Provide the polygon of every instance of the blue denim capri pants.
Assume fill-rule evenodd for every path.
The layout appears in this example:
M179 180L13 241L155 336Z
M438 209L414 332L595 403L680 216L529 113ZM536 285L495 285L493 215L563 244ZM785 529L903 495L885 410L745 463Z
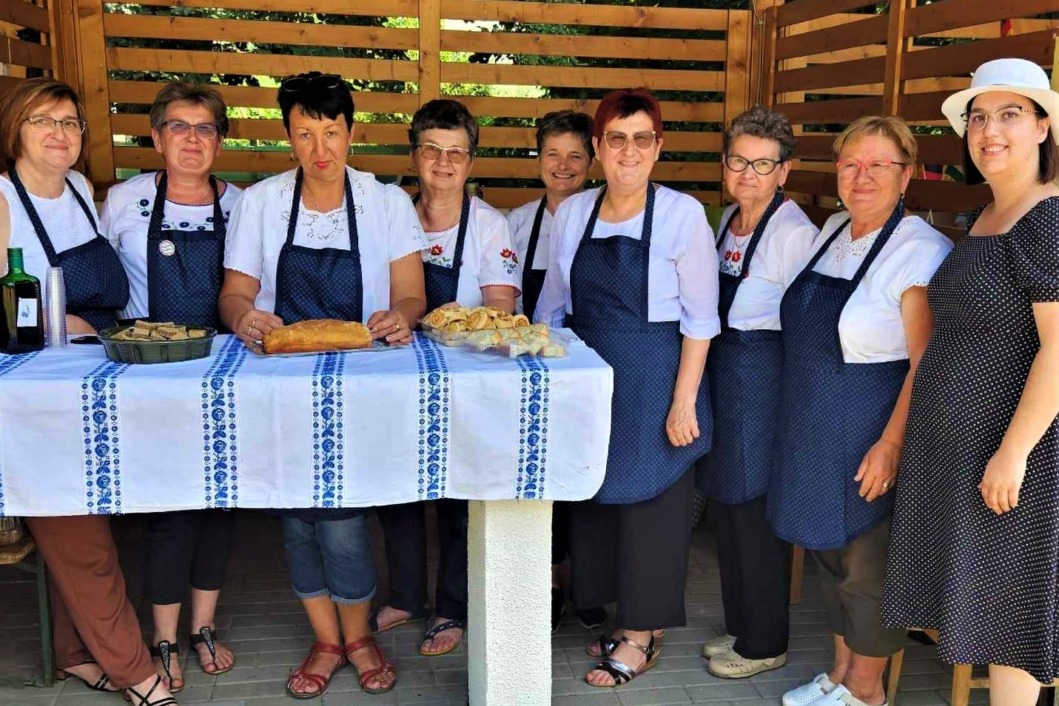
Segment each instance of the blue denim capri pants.
M326 519L326 510L317 516L303 512L285 513L280 517L289 576L295 593L300 600L328 596L336 603L352 605L370 601L375 594L376 582L367 513L361 510L351 514L349 510L339 511L337 519Z

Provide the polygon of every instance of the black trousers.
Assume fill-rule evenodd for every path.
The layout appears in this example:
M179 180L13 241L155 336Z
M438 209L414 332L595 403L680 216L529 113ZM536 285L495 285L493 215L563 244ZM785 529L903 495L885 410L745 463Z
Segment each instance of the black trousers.
M552 565L554 566L562 563L569 556L571 502L555 501L552 506Z
M188 586L203 591L219 590L223 584L234 533L234 516L231 511L219 510L174 511L148 515L144 572L144 593L150 604L167 605L181 603L185 598Z
M693 510L694 472L690 470L656 498L633 504L601 504L590 501L574 503L571 508L571 567L573 600L576 610L588 609L616 602L615 625L621 628L638 631L678 627L686 624L684 598Z
M775 537L766 518L766 494L748 502L732 505L711 501L709 512L716 533L722 595L727 633L738 638L733 649L747 659L766 659L776 657L787 651L789 632L789 601L792 549L790 544Z
M398 505L380 506L376 508L384 534L390 591L389 606L417 615L424 610L427 592L425 503L418 502ZM467 501L446 499L432 502L437 514L439 554L434 605L434 615L452 619L467 620L467 536L468 516Z

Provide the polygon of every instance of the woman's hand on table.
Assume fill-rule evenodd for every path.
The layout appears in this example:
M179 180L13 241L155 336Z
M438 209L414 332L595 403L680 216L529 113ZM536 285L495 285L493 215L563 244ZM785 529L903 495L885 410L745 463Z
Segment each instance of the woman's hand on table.
M1019 495L1026 471L1027 458L1023 455L1008 453L1002 447L988 461L982 480L978 486L987 507L998 515L1008 512L1018 505Z
M266 334L274 329L282 327L284 324L281 318L270 312L256 309L249 309L237 318L233 333L249 347L257 351L261 352L261 344Z
M853 480L860 483L859 496L863 498L869 503L890 491L895 486L901 451L900 445L890 439L881 439L869 448L862 461Z
M681 447L689 445L700 436L696 413L695 402L691 401L674 400L667 417L665 429L669 442L676 447Z
M412 332L410 324L404 314L398 310L384 310L376 312L369 317L367 325L374 340L382 339L388 344L408 344L412 338Z
M82 318L68 313L65 317L66 325L66 331L68 335L93 335L97 333L94 327Z

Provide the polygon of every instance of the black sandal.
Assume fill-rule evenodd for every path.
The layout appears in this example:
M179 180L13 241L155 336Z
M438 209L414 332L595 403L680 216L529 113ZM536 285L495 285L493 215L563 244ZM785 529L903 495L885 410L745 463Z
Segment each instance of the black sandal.
M453 629L462 629L466 635L466 621L453 619L448 620L433 627L426 631L420 645L419 654L423 656L432 657L447 654L455 650L462 644L463 636L453 646L446 650L438 652L431 652L423 650L423 645L428 642L433 643L434 639L441 633Z
M116 688L108 688L110 681L108 677L104 672L95 683L91 683L74 673L70 672L65 669L57 669L55 677L60 681L65 681L69 678L74 678L81 682L89 689L95 691L109 693L117 693L123 690ZM98 664L93 660L87 660L87 661L71 666L73 668L87 664Z
M189 637L189 645L193 649L202 644L206 645L213 661L209 663L215 667L214 671L207 671L200 658L200 666L203 672L209 675L216 676L229 672L235 665L234 656L232 664L226 668L222 669L216 666L216 650L215 646L216 638L216 633L210 626L204 626L199 629L198 634L191 634Z
M589 681L586 674L585 680L589 685L604 688L612 688L622 686L641 674L656 666L659 656L659 651L656 647L653 634L646 648L623 635L620 641L628 644L645 655L646 660L643 666L638 670L634 669L610 656L601 661L591 671L603 671L609 674L614 680L614 684L594 684Z
M604 634L599 636L596 640L590 643L585 650L589 656L599 658L606 658L618 647L619 641L608 635ZM590 650L595 646L599 646L600 654L595 654Z
M178 706L178 703L172 696L164 697L156 701L151 701L150 697L162 682L162 678L157 675L155 680L151 687L145 695L142 695L132 687L129 687L124 690L126 695L130 700L130 704L133 697L139 701L132 706Z
M174 678L170 671L172 655L179 654L179 645L167 640L162 640L149 650L151 657L160 659L166 677L170 682L168 689L171 694L176 694L183 690L185 685L183 676L178 677L182 683L178 687L174 685Z

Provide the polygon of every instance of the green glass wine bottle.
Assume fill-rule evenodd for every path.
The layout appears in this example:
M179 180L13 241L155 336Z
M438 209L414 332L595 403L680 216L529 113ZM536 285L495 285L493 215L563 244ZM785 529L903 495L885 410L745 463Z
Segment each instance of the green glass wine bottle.
M0 352L11 353L22 353L43 349L45 344L43 312L40 283L38 279L23 271L23 254L21 248L8 248L8 273L0 279L0 303L4 315L0 321Z

